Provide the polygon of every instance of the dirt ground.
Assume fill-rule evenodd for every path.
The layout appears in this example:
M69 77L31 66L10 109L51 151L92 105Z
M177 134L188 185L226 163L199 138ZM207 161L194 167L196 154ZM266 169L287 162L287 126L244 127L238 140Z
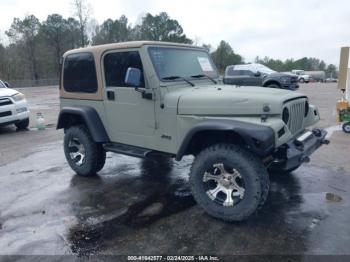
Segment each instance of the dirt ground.
M288 176L271 175L271 188L267 202L262 211L241 223L226 223L209 217L195 203L187 187L188 172L192 161L190 157L179 163L172 160L143 160L109 153L106 165L97 177L86 179L76 176L66 163L62 147L63 132L55 129L59 108L58 87L19 88L28 98L31 112L31 130L17 132L13 126L0 127L0 255L65 255L82 256L94 254L113 254L132 255L149 254L198 255L202 254L235 255L350 255L350 229L348 225L350 214L350 165L349 156L350 136L342 132L336 121L335 103L342 96L334 84L311 83L302 85L299 91L309 96L311 102L319 107L322 119L316 126L328 129L331 144L323 147L312 155L310 162ZM48 126L43 132L35 129L35 117L38 112L42 113ZM340 198L329 198L334 194Z

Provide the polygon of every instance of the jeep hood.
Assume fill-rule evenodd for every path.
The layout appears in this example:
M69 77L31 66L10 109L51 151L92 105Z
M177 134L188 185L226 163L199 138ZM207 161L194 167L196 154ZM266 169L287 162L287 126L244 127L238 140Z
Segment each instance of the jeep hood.
M7 88L0 88L0 97L9 97L14 95L18 93L19 93L19 92L13 89Z
M206 87L181 88L174 92L171 92L165 95L164 100L165 106L175 107L175 100L177 103L177 113L181 115L219 115L223 116L242 115L257 115L266 114L263 110L264 105L270 105L270 110L267 114L281 114L283 103L288 100L295 99L299 97L305 97L304 95L292 91L277 89L258 87L216 85L204 86Z

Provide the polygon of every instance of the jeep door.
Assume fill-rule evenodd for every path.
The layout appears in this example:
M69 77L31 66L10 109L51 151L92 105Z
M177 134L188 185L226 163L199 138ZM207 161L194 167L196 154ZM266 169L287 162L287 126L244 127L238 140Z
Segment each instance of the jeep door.
M105 109L107 117L109 135L111 140L115 142L142 147L152 148L154 144L155 124L155 104L153 98L149 99L143 98L141 93L136 91L134 86L128 86L125 82L126 71L130 67L141 69L141 82L139 87L139 91L149 87L144 77L144 68L140 54L137 49L125 49L116 51L110 51L103 55L101 63L102 63L104 83L104 91Z

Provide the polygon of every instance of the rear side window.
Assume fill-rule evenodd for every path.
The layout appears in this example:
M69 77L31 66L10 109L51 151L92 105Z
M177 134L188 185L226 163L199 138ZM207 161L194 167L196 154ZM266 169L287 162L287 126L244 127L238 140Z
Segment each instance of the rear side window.
M228 76L239 76L240 74L240 70L234 70L234 67L229 67L228 72L227 71Z
M76 92L95 93L97 90L97 82L95 64L93 56L91 53L79 53L75 54L69 55L65 58L64 64L63 81L64 89L69 92Z
M249 70L242 70L241 73L241 75L249 76L253 76L253 72Z
M140 87L144 87L143 68L139 52L135 51L130 51L126 52L119 52L106 54L104 58L104 70L105 76L106 86L125 87L129 86L125 83L125 78L127 70L130 67L137 68L141 70L141 80Z

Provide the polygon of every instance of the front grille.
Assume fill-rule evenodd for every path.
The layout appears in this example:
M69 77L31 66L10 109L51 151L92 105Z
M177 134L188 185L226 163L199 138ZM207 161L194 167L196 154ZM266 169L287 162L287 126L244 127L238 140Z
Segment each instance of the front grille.
M293 135L295 134L303 128L304 119L305 105L305 99L299 99L291 102L287 104L288 109L289 107L289 112L290 116L289 119L288 124L287 124L290 131Z
M0 107L3 106L12 104L12 101L10 99L6 98L3 98L5 99L0 98Z
M12 112L10 111L6 111L4 112L0 112L0 117L4 117L12 115Z
M298 81L298 77L291 77L291 83L297 83Z

